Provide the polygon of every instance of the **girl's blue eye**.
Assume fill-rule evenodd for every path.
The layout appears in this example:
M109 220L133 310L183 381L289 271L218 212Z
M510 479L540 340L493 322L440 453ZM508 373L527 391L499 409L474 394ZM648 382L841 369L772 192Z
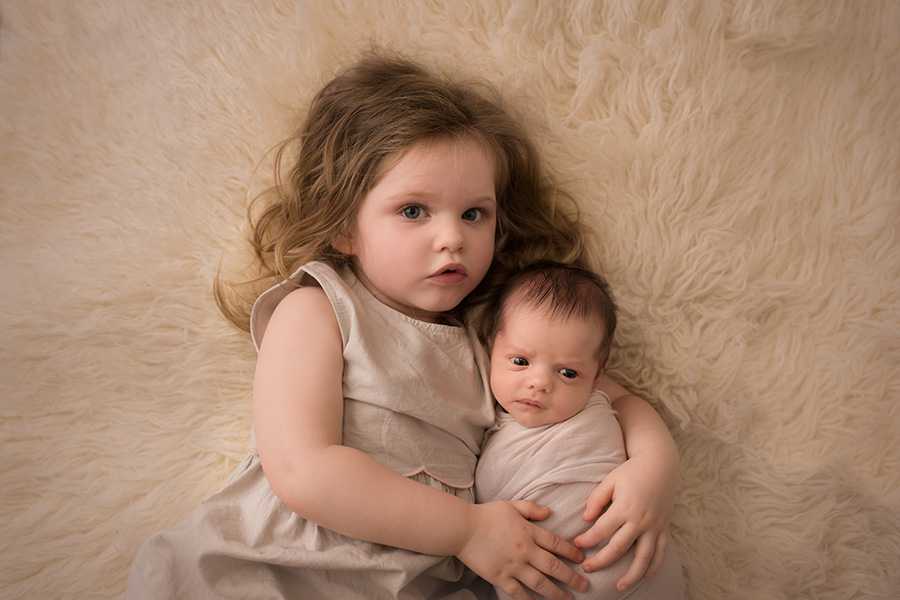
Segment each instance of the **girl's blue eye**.
M462 220L475 221L481 220L484 216L484 211L479 208L471 208L462 213Z
M510 359L512 363L517 366L528 366L528 360L522 357L514 357Z
M422 207L413 205L405 207L401 210L401 214L406 218L411 219L417 219L421 217L423 213Z
M566 378L573 379L577 377L578 373L575 371L571 369L564 368L559 371L559 372L562 376Z

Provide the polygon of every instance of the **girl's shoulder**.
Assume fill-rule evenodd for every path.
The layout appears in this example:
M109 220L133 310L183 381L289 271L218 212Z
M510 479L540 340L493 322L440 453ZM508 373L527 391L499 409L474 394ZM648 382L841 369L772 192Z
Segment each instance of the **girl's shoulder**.
M270 322L275 321L320 319L336 320L334 310L328 296L320 286L305 285L291 291L274 307Z
M293 344L302 339L305 344L311 344L315 341L334 345L341 348L341 333L337 318L330 300L322 288L315 286L303 286L289 292L274 308L267 327L266 345L273 345ZM259 339L260 346L263 340Z
M261 294L254 303L250 320L252 341L258 351L262 340L276 310L280 307L289 296L293 298L281 312L287 311L287 307L298 311L298 315L309 314L317 315L321 311L323 315L334 314L333 303L334 291L346 287L346 284L338 273L330 265L319 262L311 262L300 267L287 279L273 286ZM303 306L307 301L313 304L309 307ZM307 290L300 294L294 294L302 290Z

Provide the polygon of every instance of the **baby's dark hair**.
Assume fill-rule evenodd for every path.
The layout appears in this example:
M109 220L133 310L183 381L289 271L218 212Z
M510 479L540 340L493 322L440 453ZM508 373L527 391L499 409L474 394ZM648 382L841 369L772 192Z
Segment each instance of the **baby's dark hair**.
M504 327L509 307L512 302L522 303L532 308L544 310L550 317L564 319L574 317L584 319L599 320L603 327L597 357L602 369L608 360L617 323L617 307L609 285L604 278L586 269L553 261L541 261L528 266L511 276L500 289L494 299L488 314L479 333L483 343L490 344Z

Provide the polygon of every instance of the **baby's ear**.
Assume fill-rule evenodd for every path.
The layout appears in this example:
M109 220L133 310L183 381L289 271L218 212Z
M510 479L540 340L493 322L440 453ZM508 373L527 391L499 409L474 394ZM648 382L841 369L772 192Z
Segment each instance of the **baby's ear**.
M599 389L600 381L605 371L608 366L608 360L600 369L596 377L593 385L592 392L597 391L598 387Z

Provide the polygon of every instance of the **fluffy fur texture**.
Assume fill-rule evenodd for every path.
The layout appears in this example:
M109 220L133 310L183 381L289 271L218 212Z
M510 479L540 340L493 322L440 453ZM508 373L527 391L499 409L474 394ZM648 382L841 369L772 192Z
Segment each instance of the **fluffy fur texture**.
M900 87L900 4L892 0L772 1L499 0L488 2L97 1L60 3L4 0L0 2L0 337L0 554L0 593L9 598L120 598L132 557L149 533L179 521L226 478L247 446L254 353L249 340L222 321L212 301L211 280L221 258L229 269L247 259L241 243L247 189L266 181L255 165L282 136L307 98L337 66L374 40L462 76L482 76L500 85L529 122L549 164L574 190L601 236L604 268L621 306L620 329L612 361L617 379L654 403L675 436L684 463L672 528L682 556L689 599L896 598L900 583Z

